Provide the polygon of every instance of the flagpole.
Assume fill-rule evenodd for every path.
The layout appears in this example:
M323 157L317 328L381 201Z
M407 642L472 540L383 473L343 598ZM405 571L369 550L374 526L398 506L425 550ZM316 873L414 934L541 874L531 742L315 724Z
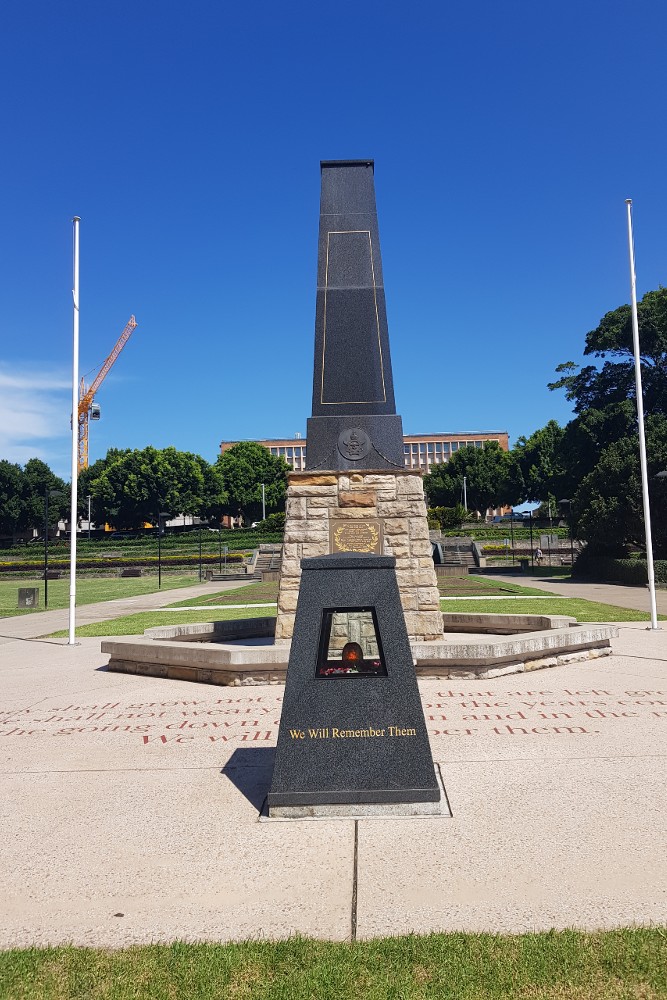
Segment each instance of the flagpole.
M635 374L641 476L649 590L650 600L651 630L658 630L652 539L645 437L639 339L636 287L635 261L632 220L632 200L626 198L631 291L631 305Z
M70 543L70 579L69 602L69 645L77 645L75 633L76 595L76 553L78 513L78 430L79 426L78 415L79 351L79 229L80 217L74 217L73 222L73 350L72 377L72 422L71 480Z

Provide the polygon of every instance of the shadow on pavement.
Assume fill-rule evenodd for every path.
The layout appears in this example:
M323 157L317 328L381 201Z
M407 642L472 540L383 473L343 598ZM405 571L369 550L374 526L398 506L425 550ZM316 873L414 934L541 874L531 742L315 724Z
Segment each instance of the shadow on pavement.
M236 749L221 771L259 812L269 791L273 770L275 754L275 747L249 747Z

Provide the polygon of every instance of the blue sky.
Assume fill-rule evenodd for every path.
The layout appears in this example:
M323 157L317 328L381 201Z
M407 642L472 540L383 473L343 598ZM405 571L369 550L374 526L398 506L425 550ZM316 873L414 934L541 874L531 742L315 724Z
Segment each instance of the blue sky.
M98 395L103 420L91 427L91 461L117 447L175 446L215 460L220 440L304 434L311 401L320 158L375 158L375 176L397 407L407 432L508 429L512 442L554 418L564 423L572 416L563 395L545 388L562 360L581 361L585 335L607 310L629 300L624 198L633 197L639 295L665 282L667 273L664 99L666 6L656 0L558 2L396 3L340 0L333 5L304 2L225 2L8 0L0 17L3 226L0 241L0 457L23 462L35 454L68 477L71 358L71 217L81 215L81 372L95 374L132 313L139 325Z

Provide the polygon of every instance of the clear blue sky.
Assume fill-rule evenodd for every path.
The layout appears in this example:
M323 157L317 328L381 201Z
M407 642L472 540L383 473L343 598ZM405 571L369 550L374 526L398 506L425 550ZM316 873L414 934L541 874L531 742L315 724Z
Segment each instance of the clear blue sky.
M667 7L663 2L480 0L475 3L300 2L231 4L220 0L123 0L110 4L79 0L8 0L0 19L3 226L0 242L0 457L22 462L37 454L68 477L71 358L71 217L81 215L81 373L101 364L133 312L139 325L98 395L103 419L91 428L91 462L110 447L176 446L214 460L221 440L304 434L311 398L320 159L373 157L397 404L406 431L508 429L512 442L554 418L564 423L572 416L563 395L546 390L558 362L581 359L585 335L604 313L629 299L624 198L633 197L639 295L667 280L667 232L665 96Z

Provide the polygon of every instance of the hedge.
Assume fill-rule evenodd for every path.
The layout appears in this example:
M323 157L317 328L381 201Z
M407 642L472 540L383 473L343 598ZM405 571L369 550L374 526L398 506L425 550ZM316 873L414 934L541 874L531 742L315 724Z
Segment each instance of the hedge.
M647 563L645 559L616 558L583 554L576 560L572 576L607 580L633 586L645 586L648 582L648 576ZM654 571L656 583L667 583L667 560L654 560Z

